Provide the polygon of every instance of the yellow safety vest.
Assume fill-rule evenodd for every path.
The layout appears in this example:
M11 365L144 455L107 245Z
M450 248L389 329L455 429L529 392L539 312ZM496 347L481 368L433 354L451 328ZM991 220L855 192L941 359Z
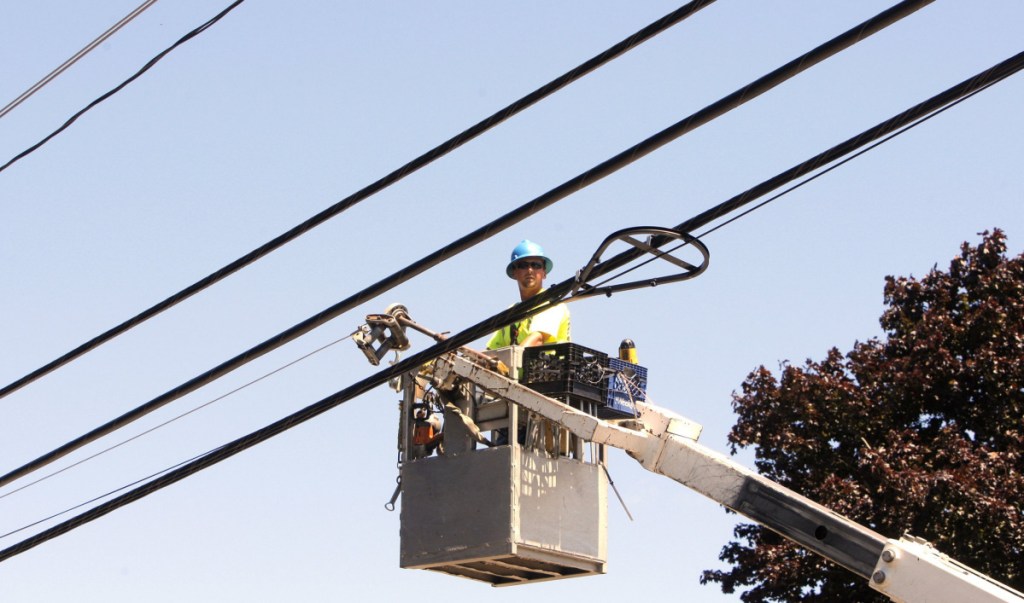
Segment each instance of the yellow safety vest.
M495 349L509 346L514 343L519 344L534 332L533 326L536 322L551 324L557 319L558 325L555 333L545 332L544 344L570 342L571 338L571 322L569 310L565 304L559 304L534 316L505 327L495 332L487 344L487 349Z

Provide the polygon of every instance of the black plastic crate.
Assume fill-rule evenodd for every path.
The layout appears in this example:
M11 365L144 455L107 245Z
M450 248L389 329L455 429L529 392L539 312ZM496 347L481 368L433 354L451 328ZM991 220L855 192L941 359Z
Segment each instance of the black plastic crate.
M534 390L565 401L587 401L599 404L605 404L608 384L606 369L608 359L607 354L572 343L559 343L525 348L523 352L523 375L520 382Z
M580 403L590 403L596 405L604 405L601 385L584 384L571 380L557 382L548 382L525 384L530 388L549 397L557 399L577 408L582 408Z

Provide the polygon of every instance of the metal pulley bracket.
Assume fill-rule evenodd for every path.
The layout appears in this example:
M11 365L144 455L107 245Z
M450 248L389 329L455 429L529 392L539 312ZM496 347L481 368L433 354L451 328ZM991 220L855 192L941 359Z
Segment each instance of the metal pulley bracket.
M412 347L405 329L410 328L425 334L439 342L446 340L447 336L443 333L436 332L420 325L411 319L405 306L398 304L392 304L381 314L370 314L366 316L366 323L357 329L352 338L373 366L378 366L382 358L390 351L403 351ZM507 374L509 369L497 360L470 348L462 347L458 351L488 369Z
M390 351L403 351L410 348L410 342L400 321L400 317L408 317L404 306L395 305L388 308L384 314L371 314L366 316L366 323L359 328L352 337L359 349L363 351L370 363L374 366L378 366L382 358Z
M615 232L608 236L594 254L586 266L577 273L576 280L570 295L573 299L598 295L610 295L616 292L654 286L687 280L698 276L708 268L710 255L708 249L700 240L686 233L672 229L657 227L632 227ZM625 242L640 251L653 256L642 264L646 264L656 259L668 262L680 270L665 276L650 278L612 285L592 285L586 282L601 263L601 255L616 241ZM670 253L683 246L691 246L699 252L702 258L701 262L697 265L674 256ZM674 241L680 241L676 247L662 252L659 247L670 244ZM647 234L646 240L642 241L635 237ZM622 274L628 273L639 266L623 270ZM618 274L605 281L615 279ZM613 270L623 266L614 266Z

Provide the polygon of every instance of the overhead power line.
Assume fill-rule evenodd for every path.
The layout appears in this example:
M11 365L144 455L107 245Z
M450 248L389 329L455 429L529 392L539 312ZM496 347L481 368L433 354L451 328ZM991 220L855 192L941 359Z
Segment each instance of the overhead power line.
M72 507L37 520L21 527L0 535L1 540L34 527L81 508L100 501L113 495L139 484L145 483L160 475L171 471L177 468L185 465L211 452L207 452L196 456L143 478L138 479L128 484L126 484L116 489L82 502Z
M202 33L225 16L245 0L237 0L210 20L191 31L145 64L140 70L117 86L102 95L68 119L64 124L38 142L14 157L0 167L0 173L15 163L38 149L69 127L83 115L87 112L124 88L151 68L163 58L178 47Z
M739 194L692 219L674 228L686 232L708 225L755 200L800 178L804 179L695 236L700 239L838 168L881 145L937 116L1016 73L1021 67L1014 63L1015 57L981 74L985 78L981 86L968 80L878 125L871 129L793 167L779 175ZM687 245L684 241L608 279L620 277ZM609 272L631 262L640 254L630 252L606 263ZM655 237L651 244L661 248L662 243ZM866 137L871 144L862 146ZM620 266L613 265L616 260Z
M106 31L36 83L0 110L0 119L30 97L99 45L105 41L124 26L156 2L158 0L147 0L112 26Z
M933 0L906 0L793 60L778 69L553 189L428 255L357 293L165 393L26 464L0 477L0 488L110 433L227 374L245 364L293 340L351 309L409 280L436 265L520 222L532 215L630 164L646 155L734 108L739 106L833 55L930 3Z
M24 540L0 552L0 562L5 560L76 528L181 480L197 472L298 425L403 373L415 369L442 352L435 352L440 346L447 350L456 348L449 342L465 340L462 345L493 329L492 326L506 320L513 321L520 319L539 309L539 304L525 303L504 311L449 340L414 355L302 410L250 434L218 448L160 476L147 483ZM549 299L553 291L563 296L569 289L563 285L558 288L550 288L542 294L545 300Z
M305 408L184 464L122 495L0 551L0 562L35 547L220 462L326 412L404 373L415 370L445 353L453 351L497 329L536 313L567 296L577 284L574 277L555 285L525 301L475 324L455 335L368 377ZM690 229L700 228L767 193L814 171L839 158L894 132L907 130L909 125L1024 69L1024 51L999 64L879 124L680 224L679 231L685 225ZM632 249L596 265L590 273L593 279L609 274L636 259L642 253Z
M479 136L485 132L593 71L682 21L715 0L695 0L668 14L606 50L430 150L268 242L131 318L97 336L23 377L0 389L0 398L12 393L198 293L281 247L355 205Z
M338 338L318 348L261 375L229 391L168 419L141 432L96 452L84 458L0 495L0 500L52 478L130 443L223 400L245 389L269 378L331 347L351 338L356 333L352 333L342 338ZM1 539L8 535L0 535ZM64 513L79 507L77 506Z
M906 125L901 125L895 132L887 126L885 130L888 134L884 137L837 162L790 187L757 204L701 233L697 238L703 237L737 220L832 171L913 128L918 126L976 95L1013 74L1007 73L1001 77L992 80L983 87L975 89L967 95L959 96L956 100L929 114ZM827 156L822 156L816 161L811 161L810 165L823 165L830 161ZM802 172L808 173L814 169L809 169Z

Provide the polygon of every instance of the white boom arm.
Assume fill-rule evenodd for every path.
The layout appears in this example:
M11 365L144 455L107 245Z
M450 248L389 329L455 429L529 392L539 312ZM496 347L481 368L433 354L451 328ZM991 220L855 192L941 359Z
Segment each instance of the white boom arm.
M573 408L452 353L435 360L434 377L441 384L459 377L561 425L582 439L622 449L648 470L668 477L749 518L869 580L871 587L898 602L971 603L1024 602L1024 595L945 557L922 541L910 537L892 541L804 497L695 442L702 427L666 409L643 403L636 404L639 415L636 429L617 425Z

